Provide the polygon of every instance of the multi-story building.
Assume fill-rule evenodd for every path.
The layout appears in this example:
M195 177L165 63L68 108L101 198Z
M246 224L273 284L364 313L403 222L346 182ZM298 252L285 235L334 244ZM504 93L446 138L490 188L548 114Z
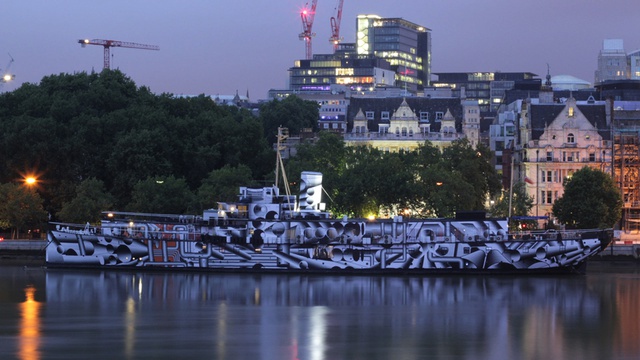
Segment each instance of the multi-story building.
M636 80L640 80L640 49L628 54L628 58L630 69L630 79Z
M605 39L603 42L603 47L598 56L598 67L595 73L595 84L608 80L621 80L630 78L630 73L627 58L622 39Z
M620 188L623 200L623 212L621 222L621 229L625 233L623 239L628 235L635 235L636 240L640 234L640 101L613 101L613 108L614 117L613 124L613 144L614 148L613 173L616 183Z
M625 241L640 242L640 80L608 80L596 85L596 89L600 92L602 98L611 99L610 110L613 117L612 128L613 140L613 174L614 180L620 189L623 200L623 211L620 223L620 238Z
M386 152L411 151L416 149L426 141L430 141L435 147L444 148L455 140L467 138L474 147L478 144L479 110L477 104L470 102L463 102L455 98L430 98L416 97L408 98L399 97L395 98L352 98L350 104L348 112L348 127L344 137L346 144L350 146L371 146Z
M519 109L521 108L522 100L515 102L507 105L498 115L494 124L490 125L490 138L489 145L490 149L494 154L495 168L498 174L502 176L502 184L504 188L509 188L511 179L511 166L512 153L511 151L514 147L516 136L516 123L519 113Z
M597 91L602 99L610 98L616 101L640 101L640 80L608 80L595 85Z
M358 15L356 22L356 50L358 55L373 55L378 58L387 60L396 74L396 85L414 93L430 85L431 73L431 30L425 27L400 18L385 18L375 15Z
M585 102L578 102L573 97L560 102L554 101L552 92L542 91L539 99L528 99L522 102L522 108L520 109L518 142L515 149L517 153L515 161L518 175L516 181L525 181L528 195L534 199L534 206L531 211L532 216L551 216L553 202L563 195L563 183L565 179L570 178L575 171L587 166L611 173L612 155L611 130L611 117L606 102L591 98Z
M529 83L534 80L540 81L535 74L527 72L471 72L469 73L435 73L439 79L432 81L432 85L436 87L447 87L452 89L453 96L475 101L479 104L481 116L487 118L494 118L500 105L504 103L504 98L507 91L514 88L520 82Z
M294 67L289 69L289 91L330 91L331 85L344 85L349 91L371 92L379 88L397 87L412 93L429 86L430 77L431 41L429 28L398 18L383 18L376 15L359 15L356 22L357 32L356 43L340 43L333 54L314 54L312 59L296 60Z
M297 95L306 100L318 102L319 108L319 116L318 125L320 130L329 131L342 134L346 131L346 115L350 100L344 93L317 93L311 94L305 93L301 93Z
M344 85L347 89L355 91L363 89L371 91L378 86L393 86L395 82L395 73L386 60L367 54L360 55L353 52L345 51L332 54L315 54L312 59L296 60L294 67L289 69L289 90L296 92L313 91L319 91L330 92L332 85ZM343 48L354 44L341 44Z

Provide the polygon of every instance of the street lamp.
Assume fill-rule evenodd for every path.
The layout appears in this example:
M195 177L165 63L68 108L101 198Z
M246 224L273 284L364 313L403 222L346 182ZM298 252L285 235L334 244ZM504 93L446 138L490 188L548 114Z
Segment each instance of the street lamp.
M37 179L35 177L31 176L27 176L24 180L24 183L29 186L32 186L36 184L37 183Z

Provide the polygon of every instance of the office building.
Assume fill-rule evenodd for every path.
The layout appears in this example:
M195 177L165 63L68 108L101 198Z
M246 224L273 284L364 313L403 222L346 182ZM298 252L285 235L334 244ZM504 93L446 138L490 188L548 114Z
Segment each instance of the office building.
M358 55L372 55L387 60L396 74L396 85L414 93L421 90L430 85L431 71L431 30L425 27L400 18L385 18L375 15L358 15L356 22L356 50Z
M348 49L353 49L354 44L340 44L339 50L332 54L314 54L312 59L297 60L294 67L289 69L289 90L296 92L313 91L320 91L329 92L333 85L341 85L350 90L357 91L362 90L371 91L378 86L393 86L395 82L395 73L388 62L373 55L363 54L358 54Z
M540 80L536 79L537 75L529 72L456 72L454 73L436 73L438 79L432 81L432 86L440 88L447 87L452 89L452 95L463 99L477 101L480 108L481 116L485 118L494 118L500 105L504 103L504 97L507 91L514 88L519 82L530 83L535 80Z

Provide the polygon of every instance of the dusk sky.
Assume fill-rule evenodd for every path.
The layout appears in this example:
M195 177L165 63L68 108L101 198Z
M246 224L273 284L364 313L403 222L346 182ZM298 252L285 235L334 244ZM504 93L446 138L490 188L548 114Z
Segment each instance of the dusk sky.
M117 40L160 46L160 51L112 48L111 68L119 68L139 86L146 86L156 93L224 95L249 92L251 100L265 99L269 88L284 89L287 84L287 69L304 56L304 43L297 38L302 29L299 11L307 1L301 0L122 0L97 1L76 0L3 0L0 27L0 68L5 69L10 60L9 53L15 60L10 69L16 76L15 81L4 85L0 91L11 91L25 82L38 83L45 76L52 74L101 71L103 66L103 47L91 45L82 48L77 41L84 38ZM623 39L626 52L640 49L640 5L637 0L393 0L344 0L341 33L345 42L355 42L355 18L359 14L373 14L385 17L399 17L432 29L432 72L466 72L481 71L532 72L544 78L549 63L552 75L572 75L592 83L603 41L608 38ZM319 0L314 25L313 53L330 53L330 21L338 0Z

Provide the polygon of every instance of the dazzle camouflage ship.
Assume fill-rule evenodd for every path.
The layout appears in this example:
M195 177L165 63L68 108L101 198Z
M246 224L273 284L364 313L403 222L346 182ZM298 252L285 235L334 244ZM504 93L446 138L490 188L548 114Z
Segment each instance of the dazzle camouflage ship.
M201 216L121 212L105 212L100 226L85 226L56 223L48 234L49 242L46 251L46 264L50 267L110 268L290 273L399 274L485 273L534 273L583 271L587 259L600 252L612 241L613 230L581 230L544 232L508 233L508 219L486 219L483 213L465 213L451 219L411 219L398 216L391 219L375 219L333 218L321 202L322 173L302 172L299 196L280 195L278 187L250 188L241 186L238 201L231 203L220 202L217 209L206 210Z

